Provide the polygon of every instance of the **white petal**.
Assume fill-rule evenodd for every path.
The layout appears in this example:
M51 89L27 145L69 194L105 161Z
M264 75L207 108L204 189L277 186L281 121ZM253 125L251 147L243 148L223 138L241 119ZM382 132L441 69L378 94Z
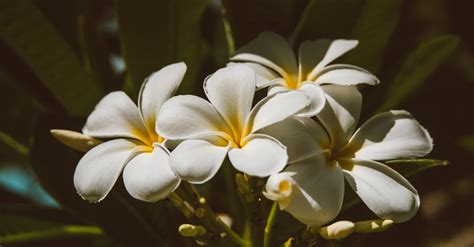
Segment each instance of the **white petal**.
M363 124L350 141L350 148L354 150L359 150L355 154L356 158L375 160L382 160L406 158L415 158L425 156L431 151L433 146L431 137L427 131L415 120L411 114L405 111L396 110L382 113L373 117Z
M362 96L356 86L323 85L322 87L326 94L326 102L324 108L317 116L329 134L334 145L334 148L337 149L347 143L354 131L358 121L362 104Z
M156 146L152 151L140 153L128 162L123 171L123 178L125 186L130 195L139 200L150 202L154 202L166 197L178 187L180 180L170 168L169 159L169 153L160 146Z
M313 225L320 226L329 222L337 216L341 208L344 195L344 181L343 174L339 165L335 162L328 164L324 156L318 156L313 158L290 165L283 171L293 173L292 177L297 186L289 204L285 210L294 216L298 220L307 225Z
M350 65L342 64L334 64L326 67L319 72L315 77L315 83L322 84L350 85L366 84L371 85L375 85L379 83L379 79L366 70L359 67Z
M101 100L97 105L94 110L89 116L85 125L82 131L86 135L98 138L110 138L125 137L138 139L146 142L148 138L148 134L140 115L138 109L131 99L123 92L119 91L110 93L103 98Z
M284 86L283 86L281 84L275 85L268 88L268 92L267 95L272 95L277 93L282 92L290 91L291 90Z
M292 49L286 40L282 37L274 33L268 32L263 32L254 40L245 46L237 50L236 55L229 59L233 61L241 61L254 62L268 67L273 69L285 78L291 76L297 75L297 62Z
M321 154L325 148L329 146L329 138L322 126L310 118L294 117L290 117L285 120L258 131L258 133L265 134L274 137L287 147L288 156L289 156L288 164L303 160Z
M186 71L186 67L185 63L181 62L166 66L149 76L142 85L139 96L139 106L142 116L150 131L155 131L155 126L156 118L160 108L164 102L174 95L178 88L183 78Z
M309 106L302 112L298 114L299 116L306 117L311 117L316 115L323 109L326 100L325 93L321 87L312 83L305 83L301 86L300 86L298 90L300 90L306 93L306 95L310 98L311 102Z
M173 150L170 156L171 169L181 178L191 183L201 184L206 182L212 178L217 172L221 166L225 158L229 148L226 146L216 146L215 144L205 140L186 140L179 144L176 149Z
M304 92L296 90L291 91L283 92L271 95L268 96L257 103L247 119L247 130L251 133L255 132L263 128L281 121L300 112L310 105L310 99Z
M112 188L128 160L133 154L136 151L137 145L132 141L124 139L115 139L101 144L93 148L84 155L79 162L75 170L74 177L74 185L79 195L88 201L95 202L101 201L109 192Z
M209 135L217 135L222 131L227 132L227 125L220 115L210 103L203 99L192 95L183 95L181 96L175 96L164 103L160 110L160 113L157 120L157 131L159 134L167 139L178 140L183 139L194 138Z
M354 48L358 45L358 41L356 40L348 40L338 39L340 40L335 40L330 44L328 49L324 56L324 58L319 61L319 62L309 74L308 73L307 79L309 80L313 80L315 76L320 70L333 61L347 52ZM300 49L304 49L303 53L306 52L312 52L308 50L312 48L314 48L309 45L306 47L309 49L305 49L305 47L301 47ZM324 48L324 46L321 47Z
M317 39L319 40L306 41L302 42L299 48L298 54L299 70L300 75L302 76L301 81L307 80L307 75L315 68L317 64L321 62L326 54L330 46L333 41L329 39Z
M245 145L240 148L234 148L229 151L229 158L231 162L236 169L252 176L265 177L278 172L282 170L287 163L288 157L286 147L275 139L269 136L261 134L255 134L246 137L244 141Z
M263 195L270 200L278 202L280 209L283 210L288 207L294 193L294 188L293 188L296 184L292 177L293 174L289 172L281 172L276 174L271 175L268 179L265 187L265 191L261 191Z
M223 118L227 121L228 125L233 127L238 133L242 131L246 119L250 111L255 92L255 83L256 77L254 71L248 67L243 65L234 65L236 66L227 67L220 69L205 80L204 87L207 96L212 104L217 110Z
M278 75L276 73L269 69L259 64L250 62L238 63L231 62L226 65L229 67L237 65L244 65L250 67L256 74L256 86L258 89L273 85L279 83L279 82L284 83L284 80Z
M420 200L417 191L408 181L395 171L389 167L375 161L359 160L354 160L354 165L352 170L344 170L344 176L349 184L367 206L371 210L380 217L384 219L390 219L397 223L406 221L412 218L416 213L420 204Z

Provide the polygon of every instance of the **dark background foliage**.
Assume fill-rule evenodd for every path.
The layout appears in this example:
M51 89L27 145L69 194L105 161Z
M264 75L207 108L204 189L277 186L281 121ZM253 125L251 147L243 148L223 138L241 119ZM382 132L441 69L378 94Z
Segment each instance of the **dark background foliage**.
M27 246L181 246L194 244L178 235L176 228L187 221L165 201L154 204L143 203L127 196L120 179L111 194L100 204L88 204L76 194L72 182L74 168L81 154L58 143L48 134L51 128L80 130L85 118L102 96L113 90L124 90L135 100L140 83L152 72L169 63L185 61L189 67L180 93L202 94L201 84L205 76L223 66L234 49L244 45L263 31L274 31L288 38L296 47L301 41L320 38L359 38L360 45L338 61L362 66L381 78L380 86L363 88L364 104L362 121L378 111L390 109L407 109L431 132L436 146L429 158L450 160L450 165L426 170L409 178L421 195L422 205L418 215L407 223L399 224L384 232L375 234L356 234L341 242L351 246L471 246L474 242L474 184L473 175L474 41L472 7L467 0L240 0L114 0L0 0L0 101L3 106L0 128L0 244ZM233 171L222 170L213 182L201 188L215 210L237 215L241 206L233 191L226 186ZM303 226L282 213L274 231L283 231L276 240L279 244ZM374 218L362 204L342 214L341 219L362 220ZM238 217L234 217L237 229L242 225Z

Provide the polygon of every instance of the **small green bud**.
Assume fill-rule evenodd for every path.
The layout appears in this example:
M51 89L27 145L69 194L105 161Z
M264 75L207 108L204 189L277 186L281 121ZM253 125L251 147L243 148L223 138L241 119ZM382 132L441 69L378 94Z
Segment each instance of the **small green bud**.
M380 220L371 220L365 221L355 222L355 232L362 233L367 233L380 232L385 230L389 228L395 223L391 220L387 219L383 220L384 219Z
M207 233L207 231L204 227L200 226L197 226L189 224L183 224L179 226L178 230L181 235L185 237L191 237L202 236Z
M321 236L325 239L340 239L344 238L348 236L354 232L355 225L353 222L349 221L339 221L330 225L322 227L320 227L318 231ZM315 230L312 226L309 231L313 233Z

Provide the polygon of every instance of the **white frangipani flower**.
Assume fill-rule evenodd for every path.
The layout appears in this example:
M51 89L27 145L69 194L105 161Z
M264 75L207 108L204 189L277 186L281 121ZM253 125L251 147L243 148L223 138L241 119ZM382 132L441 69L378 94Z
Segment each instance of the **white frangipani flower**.
M346 40L340 39L336 40L322 39L311 41L305 41L300 45L298 55L298 62L291 47L284 38L274 33L268 32L264 32L248 44L237 51L235 56L230 58L231 61L240 62L254 69L258 76L257 88L270 87L268 93L273 94L277 92L292 90L299 90L305 92L311 99L311 106L299 116L314 116L324 107L326 87L331 84L344 86L362 84L374 85L379 83L379 80L369 72L359 67L345 64L339 64L327 65L359 44L357 40ZM232 66L236 63L229 63L228 66Z
M82 132L87 136L102 139L111 139L94 147L83 156L76 168L74 175L74 184L77 191L84 199L93 202L98 202L107 196L123 169L123 178L126 189L136 199L151 202L163 199L178 187L180 180L170 168L169 159L169 152L164 145L165 139L155 132L156 118L160 113L159 109L163 103L173 95L179 86L186 71L186 66L183 62L169 65L154 73L144 82L141 88L137 107L134 103L125 93L120 91L109 93L98 103L95 109L89 116Z
M304 93L296 91L275 94L264 99L257 103L252 110L252 103L254 99L256 75L250 68L240 65L220 69L208 78L204 84L204 90L210 102L196 96L191 95L177 96L172 98L164 104L158 117L157 123L158 133L168 139L175 140L184 140L173 151L170 157L172 170L180 177L192 183L203 183L214 177L228 153L230 161L236 169L253 176L265 177L282 170L286 164L288 158L286 148L278 141L270 136L258 133L261 129L281 121L299 112L309 105L309 99Z
M326 88L327 104L318 116L321 124L309 118L293 117L265 129L260 132L273 136L288 147L289 164L280 174L272 175L268 180L265 194L268 198L279 202L281 207L305 224L320 226L333 220L338 214L342 206L344 191L344 179L367 206L372 211L381 218L401 222L407 221L414 216L420 205L418 193L412 185L396 171L377 161L384 160L422 157L432 150L432 140L428 133L408 112L399 110L381 113L371 118L355 131L361 109L362 97L354 86L343 87L332 85Z

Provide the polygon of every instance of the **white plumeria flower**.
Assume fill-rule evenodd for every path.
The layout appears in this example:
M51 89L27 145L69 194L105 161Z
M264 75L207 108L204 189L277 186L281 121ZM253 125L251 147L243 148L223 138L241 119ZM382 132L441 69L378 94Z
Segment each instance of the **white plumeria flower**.
M344 178L369 209L381 218L401 222L407 221L415 215L420 205L418 193L412 185L396 171L377 161L384 160L422 157L432 150L432 140L428 133L408 112L399 110L381 113L369 119L355 132L355 128L358 121L363 97L354 86L343 87L332 85L325 90L328 95L326 105L318 116L321 124L309 118L294 117L260 131L275 137L288 147L289 164L282 173L270 177L267 182L265 195L270 199L280 202L280 207L305 224L318 226L328 223L337 216L342 206L344 191Z
M163 105L158 120L158 133L168 139L175 140L184 140L172 152L170 157L172 170L181 178L192 183L204 183L213 177L219 169L228 153L230 161L236 169L253 176L265 177L282 170L287 162L287 148L271 136L257 133L261 129L283 120L299 112L309 105L309 99L304 93L296 91L276 94L266 98L257 103L252 110L252 104L255 92L256 74L246 66L239 65L220 69L208 78L204 84L204 90L210 102L196 96L191 95L177 96L172 98Z
M182 62L167 66L152 74L142 85L139 96L138 107L133 102L124 92L120 91L110 93L101 100L88 118L83 130L83 134L96 138L111 139L96 146L87 152L79 162L74 174L74 184L77 191L84 199L96 203L106 197L123 170L123 178L126 189L134 198L145 201L152 202L165 198L178 187L180 180L170 168L169 159L169 152L164 145L165 139L156 133L156 118L160 113L160 106L173 95L179 86L186 71L186 65Z
M237 51L235 56L230 58L231 61L242 62L253 69L258 75L257 88L270 87L268 93L273 94L277 92L292 90L299 90L305 92L311 99L311 106L304 112L298 115L307 117L316 115L324 106L325 102L325 90L327 86L332 84L346 86L350 85L365 84L374 85L379 83L379 80L369 72L359 67L345 64L339 64L327 65L359 44L357 40L346 40L340 39L336 40L322 39L311 41L305 41L299 46L298 61L297 61L291 47L284 38L274 33L268 32L264 32L248 44ZM229 63L228 67L236 64L234 63Z

